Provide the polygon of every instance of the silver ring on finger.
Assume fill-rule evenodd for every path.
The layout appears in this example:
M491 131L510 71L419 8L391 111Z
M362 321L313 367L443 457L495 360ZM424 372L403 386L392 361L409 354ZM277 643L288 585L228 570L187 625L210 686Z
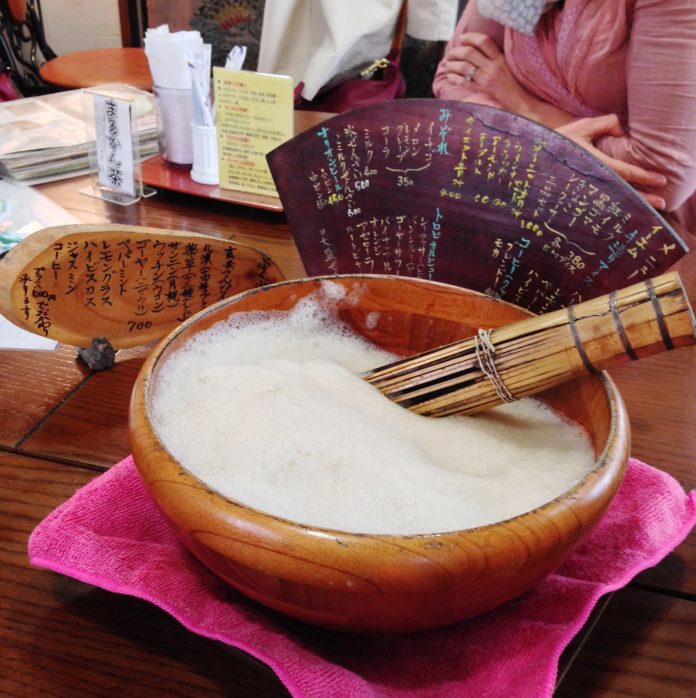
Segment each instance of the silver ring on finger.
M477 66L472 66L466 75L466 80L470 82L473 81L476 72L478 68Z

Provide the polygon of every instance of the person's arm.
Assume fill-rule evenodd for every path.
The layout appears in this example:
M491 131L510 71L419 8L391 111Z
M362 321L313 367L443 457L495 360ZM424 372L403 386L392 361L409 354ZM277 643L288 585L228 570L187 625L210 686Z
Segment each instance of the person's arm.
M650 190L663 198L669 211L679 208L696 190L696 5L684 0L636 0L627 66L628 121L624 136L603 136L595 141L595 146L610 157L651 170L663 172L667 178L666 186Z
M475 83L466 80L466 74L470 66L463 65L459 57L462 37L470 32L476 32L488 35L502 51L504 35L504 28L501 24L481 17L476 8L476 0L469 0L455 29L452 39L448 42L441 60L436 71L433 83L433 93L436 98L468 101L490 106L501 107L499 103L489 94L477 87Z
M579 119L556 129L560 133L579 144L603 162L636 188L650 204L659 209L664 209L666 205L664 198L655 192L664 188L667 183L667 179L663 173L648 170L620 159L611 157L596 147L594 143L604 136L621 136L625 133L617 114L607 114L602 116Z
M433 91L435 97L473 102L501 108L520 114L552 128L566 124L574 119L572 115L534 96L517 81L508 67L503 49L505 28L501 24L481 17L476 8L476 0L470 0L455 31L454 36L447 46L434 78ZM476 70L471 80L467 79L467 75L475 66Z

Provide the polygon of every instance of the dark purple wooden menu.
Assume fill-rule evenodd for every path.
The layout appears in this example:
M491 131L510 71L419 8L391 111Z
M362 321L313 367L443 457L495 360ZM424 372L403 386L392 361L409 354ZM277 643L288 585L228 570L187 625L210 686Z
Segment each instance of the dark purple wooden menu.
M479 290L540 313L585 300L660 274L689 250L668 223L619 177L581 147L552 130L502 110L460 102L437 100L398 100L340 114L299 135L268 154L268 163L308 275L343 273L398 274L432 279Z

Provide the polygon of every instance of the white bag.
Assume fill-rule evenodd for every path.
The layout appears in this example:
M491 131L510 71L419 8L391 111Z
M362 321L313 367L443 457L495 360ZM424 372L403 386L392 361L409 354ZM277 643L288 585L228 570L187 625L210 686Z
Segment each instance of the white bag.
M266 0L260 46L258 71L269 73L291 75L296 85L303 81L302 97L310 101L323 86L357 74L362 68L387 55L391 46L394 27L402 5L402 0ZM413 37L429 40L450 40L457 18L458 0L409 0L407 33Z

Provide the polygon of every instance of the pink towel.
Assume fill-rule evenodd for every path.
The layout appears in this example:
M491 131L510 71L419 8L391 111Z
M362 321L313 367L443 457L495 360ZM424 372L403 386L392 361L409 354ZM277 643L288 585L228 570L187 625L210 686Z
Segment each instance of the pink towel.
M29 540L30 562L114 592L136 596L158 605L192 631L241 649L269 665L293 696L313 697L442 696L513 697L552 696L560 654L585 621L600 596L626 584L635 574L655 564L684 539L696 522L696 491L687 495L673 478L636 460L631 460L625 480L612 505L588 540L554 573L525 595L481 617L436 631L391 637L353 636L307 626L260 607L218 580L183 548L149 496L130 457L87 485L40 523Z

